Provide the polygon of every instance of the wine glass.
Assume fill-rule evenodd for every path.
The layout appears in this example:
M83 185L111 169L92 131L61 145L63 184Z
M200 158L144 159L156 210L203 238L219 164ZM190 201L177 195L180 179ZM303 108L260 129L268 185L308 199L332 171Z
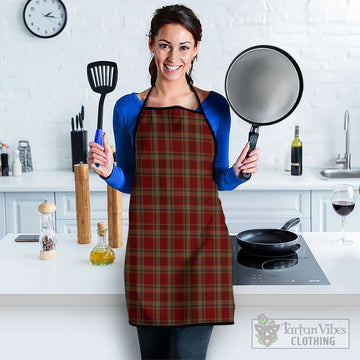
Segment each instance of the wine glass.
M338 184L334 186L332 194L332 205L334 210L337 214L341 216L342 220L342 237L334 242L341 245L349 245L353 243L353 241L345 238L345 217L351 213L354 209L355 204L353 187L351 185L343 184Z

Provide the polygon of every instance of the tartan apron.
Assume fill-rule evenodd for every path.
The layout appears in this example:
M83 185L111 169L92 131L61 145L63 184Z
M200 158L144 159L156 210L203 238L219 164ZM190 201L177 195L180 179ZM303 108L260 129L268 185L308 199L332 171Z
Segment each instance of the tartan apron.
M205 117L200 101L193 87L202 112L193 111L179 106L159 108L145 107L150 90L140 112L135 130L134 139L136 168L133 181L129 209L129 228L125 261L125 285L129 324L137 326L173 326L197 324L233 324L234 306L232 283L232 249L227 227L218 194L218 189L213 177L213 164L216 151L216 142L210 125Z

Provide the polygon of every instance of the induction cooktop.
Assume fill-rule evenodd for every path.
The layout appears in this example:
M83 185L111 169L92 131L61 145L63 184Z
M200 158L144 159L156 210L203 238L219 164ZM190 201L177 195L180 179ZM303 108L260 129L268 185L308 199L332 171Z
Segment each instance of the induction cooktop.
M312 253L310 249L301 235L299 235L299 240L300 248L296 251L292 253L280 256L258 256L247 253L237 244L236 236L230 236L233 250L233 284L236 285L331 285Z

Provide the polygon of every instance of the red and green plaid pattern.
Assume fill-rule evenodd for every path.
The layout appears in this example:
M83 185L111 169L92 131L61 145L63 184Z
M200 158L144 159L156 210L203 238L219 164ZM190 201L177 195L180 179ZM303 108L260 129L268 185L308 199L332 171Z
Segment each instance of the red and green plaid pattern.
M170 326L206 323L233 323L234 305L232 287L232 255L231 244L216 186L213 177L213 163L215 152L215 141L209 125L203 114L177 107L159 109L145 108L141 115L135 136L136 169L131 194L129 214L129 230L125 266L125 285L129 322L134 325Z

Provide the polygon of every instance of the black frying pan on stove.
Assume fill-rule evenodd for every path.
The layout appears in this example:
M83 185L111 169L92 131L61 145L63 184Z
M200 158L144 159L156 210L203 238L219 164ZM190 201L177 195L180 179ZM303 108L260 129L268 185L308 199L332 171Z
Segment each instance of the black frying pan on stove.
M245 50L235 57L228 69L225 80L225 88L226 96L231 107L240 118L252 125L249 135L250 148L247 155L255 149L258 137L259 126L270 125L281 121L288 117L295 109L299 103L303 92L303 78L300 68L292 56L278 47L266 45L258 45ZM247 181L251 176L251 174L241 172L240 177Z
M300 218L293 218L284 224L281 229L253 229L240 232L236 237L238 243L245 252L256 255L279 255L293 253L299 249L298 235L295 233L288 230L300 222Z

